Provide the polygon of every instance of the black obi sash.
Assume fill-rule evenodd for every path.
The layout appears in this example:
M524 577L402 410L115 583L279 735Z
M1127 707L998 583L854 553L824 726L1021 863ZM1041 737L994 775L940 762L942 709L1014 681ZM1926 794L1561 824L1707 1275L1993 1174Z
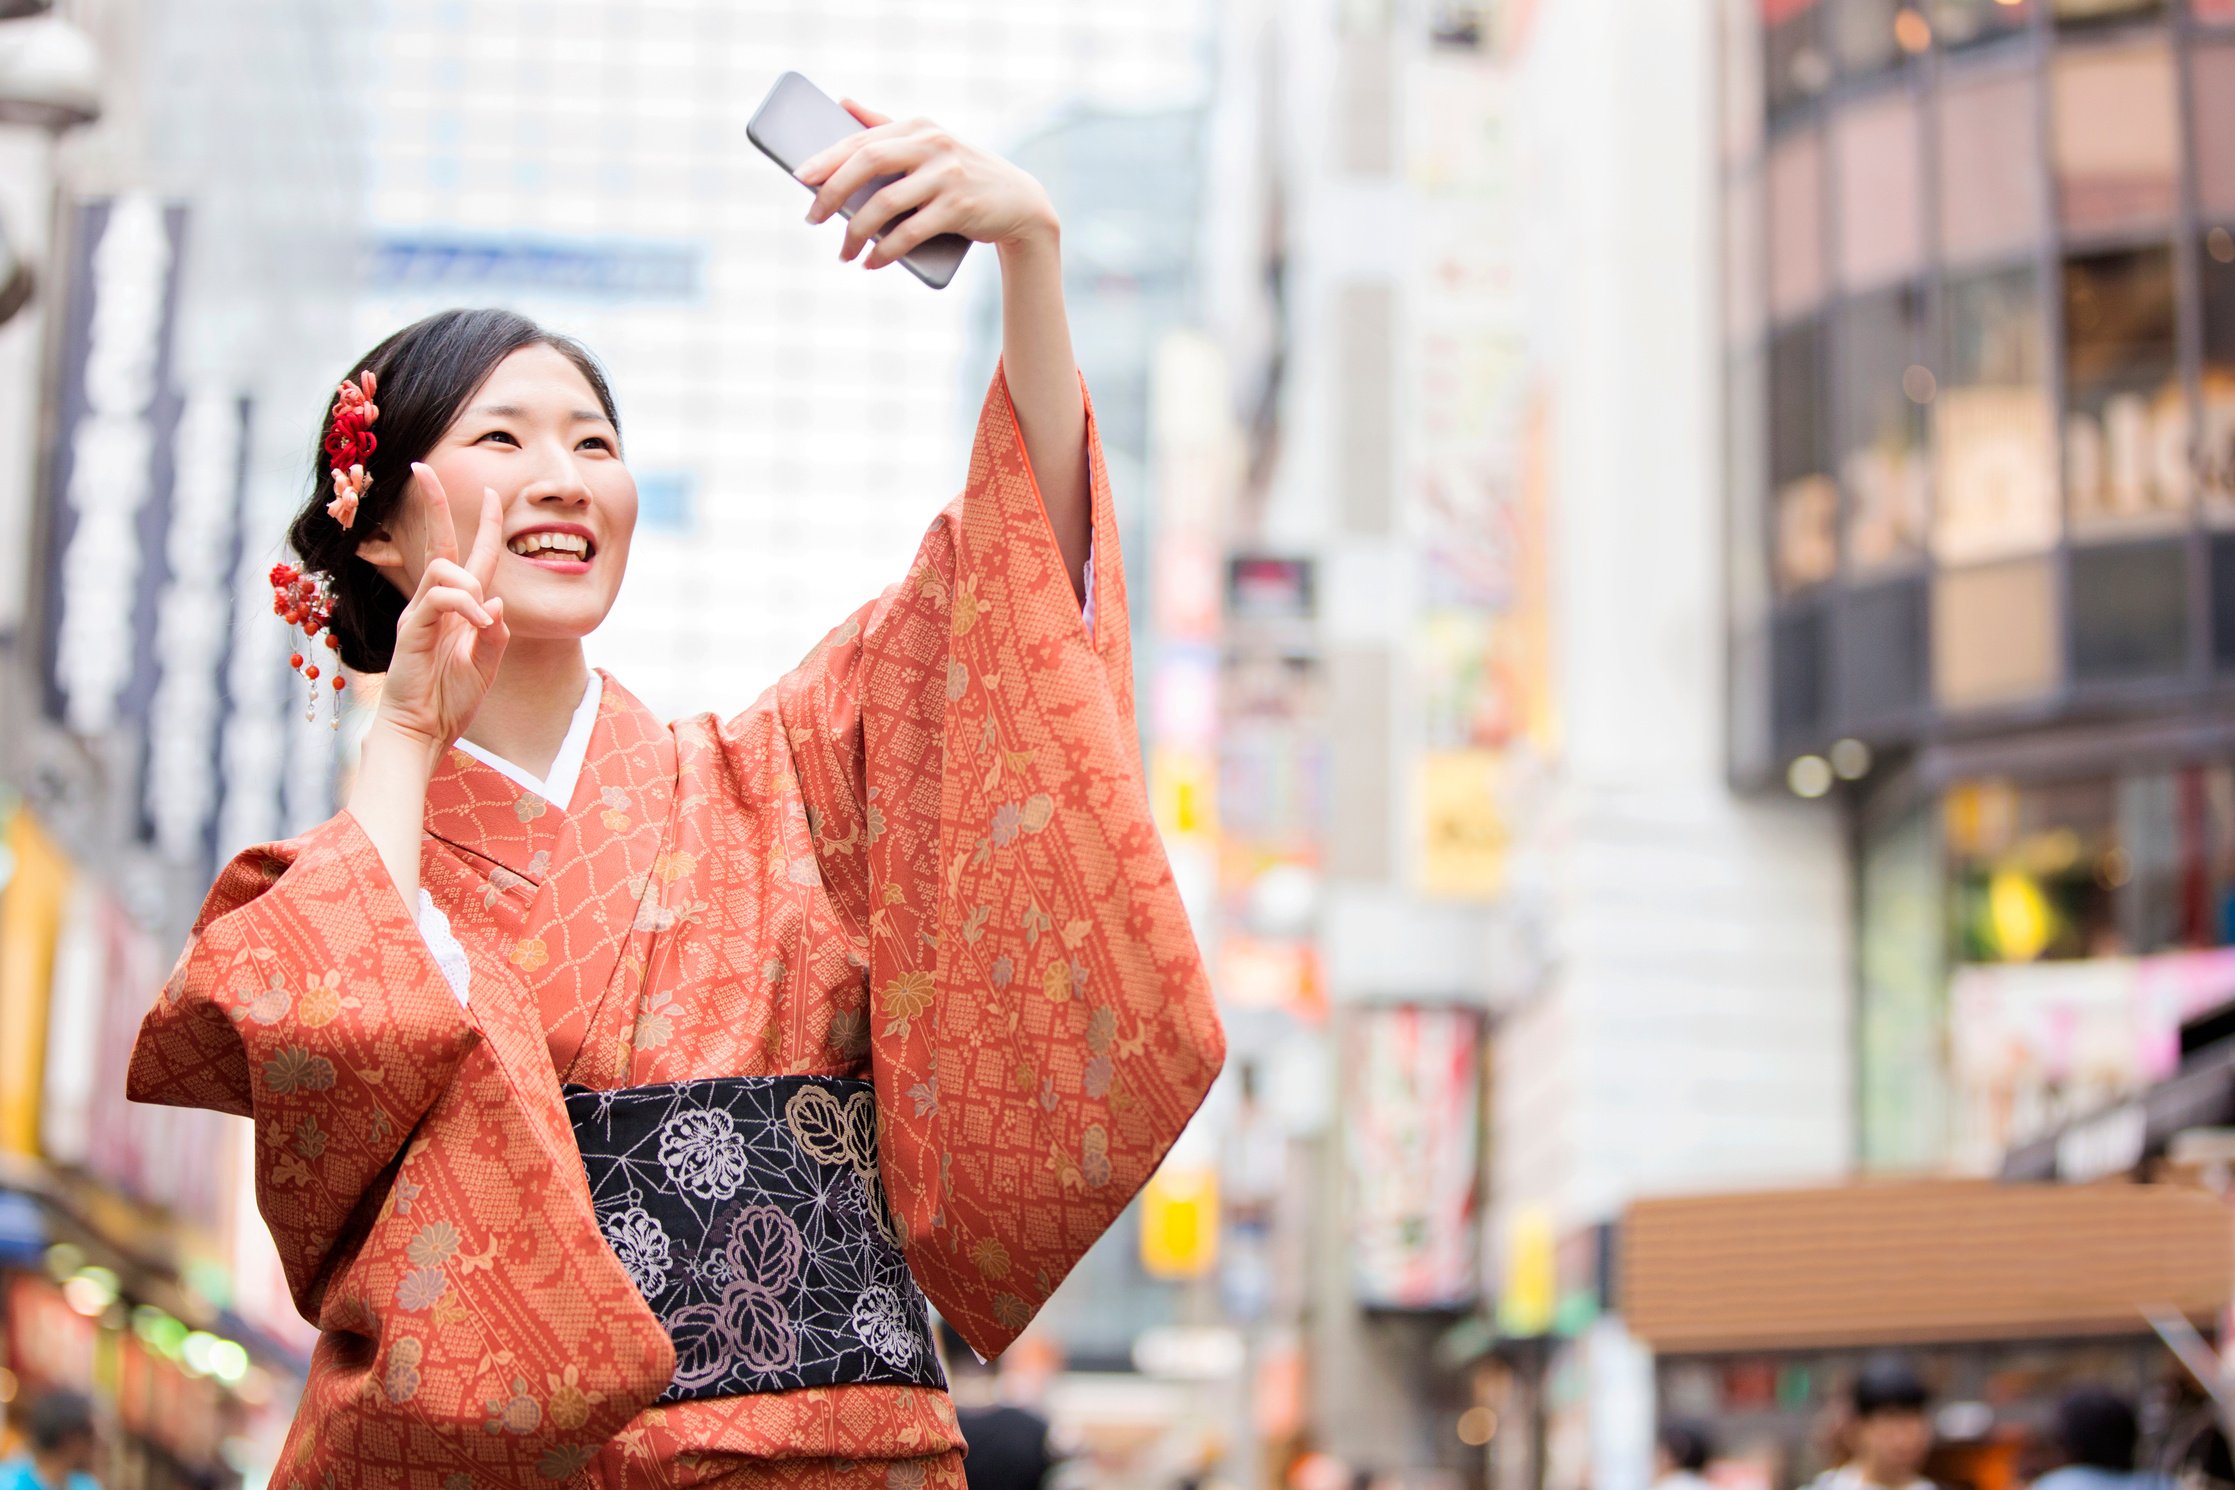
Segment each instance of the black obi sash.
M868 1081L812 1076L711 1078L604 1091L569 1085L563 1090L601 1232L675 1344L678 1366L659 1403L843 1384L945 1385L929 1332L926 1302L909 1271L878 1173L876 1098Z

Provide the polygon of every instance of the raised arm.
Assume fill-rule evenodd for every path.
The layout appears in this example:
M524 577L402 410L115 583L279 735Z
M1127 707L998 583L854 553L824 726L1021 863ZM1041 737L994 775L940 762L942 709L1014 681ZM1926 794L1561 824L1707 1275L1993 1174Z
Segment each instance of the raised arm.
M820 223L873 176L900 175L863 204L848 224L840 256L851 262L867 248L866 267L882 269L935 235L951 232L998 248L1003 276L1003 360L1009 397L1043 506L1076 596L1084 600L1084 573L1092 539L1085 406L1065 311L1058 217L1041 184L1020 168L920 118L900 124L849 99L844 104L867 128L802 163L799 178L818 189L808 220ZM892 218L913 208L915 214L885 233Z

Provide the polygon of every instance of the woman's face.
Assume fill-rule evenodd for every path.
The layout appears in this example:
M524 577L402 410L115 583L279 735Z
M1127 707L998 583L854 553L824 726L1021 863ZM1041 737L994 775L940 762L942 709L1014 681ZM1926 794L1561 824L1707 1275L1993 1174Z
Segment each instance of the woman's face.
M587 379L566 356L540 343L514 352L498 364L422 462L433 469L447 497L461 560L470 552L486 490L495 492L503 541L490 589L505 601L505 620L513 640L579 640L600 625L617 598L638 511L636 484L619 456L618 436ZM427 501L413 482L385 525L368 536L358 551L408 594L415 592L427 559Z

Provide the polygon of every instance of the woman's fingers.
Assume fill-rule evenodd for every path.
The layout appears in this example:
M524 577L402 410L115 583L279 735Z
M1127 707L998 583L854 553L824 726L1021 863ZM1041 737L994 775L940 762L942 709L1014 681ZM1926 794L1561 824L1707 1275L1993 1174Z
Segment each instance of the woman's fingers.
M883 237L863 261L866 268L876 270L895 262L933 237L953 229L955 212L944 203L934 200Z
M456 531L447 495L434 471L423 463L414 462L411 468L414 479L418 484L425 504L427 525L427 551L431 558L453 560L457 558Z
M937 191L939 183L936 169L915 171L881 188L851 216L840 255L842 260L850 261L897 216L921 205Z
M424 595L443 587L457 588L472 596L477 601L485 600L487 596L483 585L471 571L452 559L431 559L422 573L417 595Z
M473 666L480 673L485 686L493 680L509 639L509 630L504 620L502 601L499 597L490 601L487 608L491 618L490 624L473 633L470 639L470 655Z
M480 518L465 567L484 590L493 580L496 559L502 547L502 525L501 504L493 488L484 487Z
M496 617L482 601L459 588L445 586L432 589L417 597L407 612L407 621L415 611L422 624L432 625L434 617L442 615L459 615L477 629L485 629L494 624Z
M873 128L886 125L891 122L890 116L882 114L851 98L841 99L841 105L866 127Z
M830 173L817 190L807 221L818 224L837 212L853 194L878 176L907 174L928 158L932 145L922 137L902 132L895 126L885 126L862 137L863 143Z

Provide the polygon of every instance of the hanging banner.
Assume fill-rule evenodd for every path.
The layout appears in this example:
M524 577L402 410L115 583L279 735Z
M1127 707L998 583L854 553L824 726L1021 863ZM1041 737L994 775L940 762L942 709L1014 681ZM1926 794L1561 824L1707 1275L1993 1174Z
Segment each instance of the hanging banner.
M136 194L80 202L74 210L69 237L75 249L62 316L56 440L49 492L48 592L42 666L46 710L80 735L102 735L123 720L144 722L154 678L157 596L162 590L178 401L171 391L170 363L186 220L185 207Z
M1351 1013L1346 1044L1350 1052L1346 1110L1354 1291L1366 1308L1439 1311L1467 1306L1479 1296L1478 1187L1481 1146L1481 1017L1471 1008L1365 1007Z

